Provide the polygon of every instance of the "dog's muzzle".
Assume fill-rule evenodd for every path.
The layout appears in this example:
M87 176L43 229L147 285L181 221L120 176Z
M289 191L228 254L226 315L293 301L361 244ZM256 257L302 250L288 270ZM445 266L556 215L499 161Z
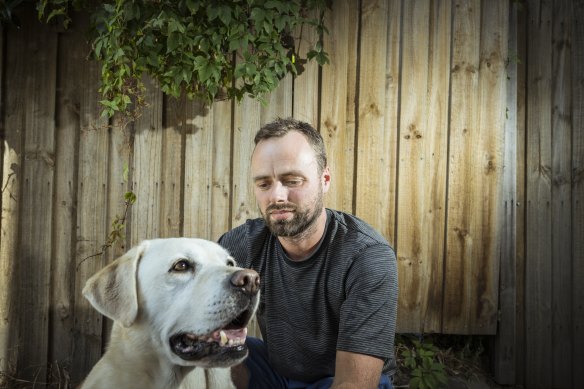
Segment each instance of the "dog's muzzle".
M207 360L227 366L237 362L246 357L248 351L245 342L248 324L255 312L259 296L260 284L259 275L252 269L243 269L235 272L229 278L229 290L236 301L235 306L231 307L233 314L225 320L225 324L221 325L211 333L200 335L189 333L180 333L170 337L170 345L173 352L182 359L188 361Z

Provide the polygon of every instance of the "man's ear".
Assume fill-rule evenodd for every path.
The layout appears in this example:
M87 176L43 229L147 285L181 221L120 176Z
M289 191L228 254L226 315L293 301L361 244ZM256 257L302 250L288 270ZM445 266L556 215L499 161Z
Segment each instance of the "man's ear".
M97 311L115 321L119 321L124 327L130 327L136 319L138 312L137 279L137 272L138 262L149 245L148 241L143 241L140 245L136 246L91 277L87 282L82 292L84 297L88 300Z
M323 193L326 193L330 187L331 179L331 175L329 167L325 167L322 174L323 182Z

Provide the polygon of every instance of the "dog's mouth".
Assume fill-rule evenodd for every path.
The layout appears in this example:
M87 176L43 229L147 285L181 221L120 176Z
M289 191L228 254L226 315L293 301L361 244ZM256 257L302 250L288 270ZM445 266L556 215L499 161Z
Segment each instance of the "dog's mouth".
M246 310L225 326L224 326L206 335L200 336L190 333L180 333L175 335L170 338L170 345L173 352L183 360L192 361L199 360L205 358L212 357L215 362L228 362L240 359L247 356L247 347L245 343L247 332L247 325L253 314L252 310Z

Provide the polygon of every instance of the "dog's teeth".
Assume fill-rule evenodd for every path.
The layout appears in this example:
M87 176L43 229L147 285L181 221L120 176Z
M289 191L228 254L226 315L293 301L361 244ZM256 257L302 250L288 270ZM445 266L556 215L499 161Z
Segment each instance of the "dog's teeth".
M220 345L223 346L227 344L228 343L228 339L227 336L224 331L220 331L220 336L221 340Z

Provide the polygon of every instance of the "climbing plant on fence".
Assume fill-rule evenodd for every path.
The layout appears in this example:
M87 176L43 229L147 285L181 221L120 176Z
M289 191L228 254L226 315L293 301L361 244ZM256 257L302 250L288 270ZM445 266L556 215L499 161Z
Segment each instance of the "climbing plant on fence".
M149 74L160 86L164 93L174 96L184 93L191 99L198 98L211 104L216 99L233 98L240 100L247 95L259 99L276 88L280 80L288 74L298 74L306 61L315 60L321 65L328 63L328 54L323 50L321 38L326 31L323 19L328 0L108 0L97 2L77 0L38 0L37 7L40 19L47 22L60 21L66 27L70 22L70 10L81 9L90 12L92 23L92 56L101 62L101 92L105 115L110 116L117 112L129 113L142 106L144 95L143 74ZM317 38L304 58L300 58L298 50L299 32L315 28Z

